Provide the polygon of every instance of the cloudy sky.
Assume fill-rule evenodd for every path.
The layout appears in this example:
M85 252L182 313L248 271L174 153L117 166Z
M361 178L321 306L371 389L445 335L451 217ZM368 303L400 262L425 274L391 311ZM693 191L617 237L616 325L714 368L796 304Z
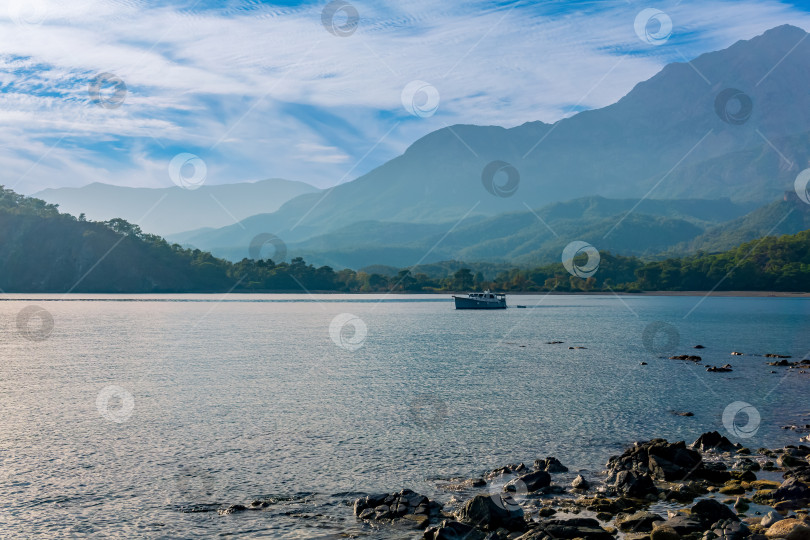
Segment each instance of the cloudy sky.
M350 180L403 152L414 140L434 130L457 123L494 124L509 127L536 120L552 122L581 110L611 104L668 62L683 61L787 22L810 30L810 6L773 1L671 0L656 3L631 0L516 2L512 0L449 2L419 0L328 2L288 2L181 0L3 0L0 6L0 183L26 194L48 187L78 186L97 181L121 185L156 187L173 186L169 163L180 153L194 154L205 166L205 183L216 184L281 177L325 187ZM190 176L195 172L187 166L181 174Z

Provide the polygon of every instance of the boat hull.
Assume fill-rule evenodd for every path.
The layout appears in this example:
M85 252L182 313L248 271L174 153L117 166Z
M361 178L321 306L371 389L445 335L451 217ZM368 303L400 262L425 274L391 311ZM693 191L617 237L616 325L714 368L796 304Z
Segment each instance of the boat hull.
M476 299L454 296L455 306L456 309L503 309L507 308L505 299L501 300L493 301L476 300Z

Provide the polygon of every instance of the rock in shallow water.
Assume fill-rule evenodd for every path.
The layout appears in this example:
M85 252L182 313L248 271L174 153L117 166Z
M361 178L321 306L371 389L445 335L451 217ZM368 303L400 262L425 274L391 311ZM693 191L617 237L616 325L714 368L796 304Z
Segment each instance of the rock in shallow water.
M581 475L577 475L577 476L572 482L572 487L575 489L588 490L591 484Z
M725 520L739 521L739 519L733 511L727 506L713 499L705 499L696 503L691 509L691 514L705 524L710 524L718 521Z
M550 485L551 481L550 473L540 470L519 477L509 482L504 486L504 490L510 492L527 492L531 493Z
M521 530L525 528L524 513L521 507L509 495L503 496L499 494L492 495L477 495L467 502L457 513L458 520L486 530L495 530L501 527L511 530Z
M694 448L705 452L710 451L731 452L735 451L737 447L717 431L703 433L691 446Z

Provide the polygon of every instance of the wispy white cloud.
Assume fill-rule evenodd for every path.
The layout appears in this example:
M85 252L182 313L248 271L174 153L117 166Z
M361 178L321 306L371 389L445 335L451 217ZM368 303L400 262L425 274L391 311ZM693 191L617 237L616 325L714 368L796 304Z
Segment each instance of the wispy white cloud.
M336 37L321 27L321 4L281 7L252 2L228 3L227 7L149 2L145 0L12 1L0 25L0 182L23 191L100 181L133 185L170 185L166 167L173 154L185 150L199 155L208 162L209 183L284 177L330 186L354 168L353 177L395 156L418 137L451 123L473 123L511 126L534 120L552 122L581 109L610 105L668 62L721 48L785 22L810 28L808 14L780 2L708 0L655 5L671 16L675 30L669 42L657 48L642 42L634 33L633 18L648 2L587 2L504 4L480 1L439 4L422 0L399 2L353 2L361 17L357 32L348 37ZM401 90L415 78L433 84L442 98L436 115L426 118L410 117L401 104ZM107 109L89 105L88 84L97 73L110 72L124 80L129 91L121 108ZM396 124L395 128L358 168L353 166Z

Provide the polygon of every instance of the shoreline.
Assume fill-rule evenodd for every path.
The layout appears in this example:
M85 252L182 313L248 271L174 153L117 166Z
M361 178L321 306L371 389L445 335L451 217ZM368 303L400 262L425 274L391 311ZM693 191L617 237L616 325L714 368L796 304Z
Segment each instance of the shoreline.
M310 291L281 290L283 291L229 291L189 292L75 292L67 294L60 292L35 292L27 291L23 292L5 291L0 295L0 301L20 301L26 298L6 298L11 295L59 295L65 298L80 296L94 297L99 296L170 296L193 295L201 296L208 295L297 295L310 296L315 295L334 296L424 296L447 297L468 293L459 291L451 292L417 292L407 291L385 292L372 292ZM503 293L509 296L621 296L637 297L641 296L704 297L789 298L810 298L810 292L760 291L643 291L637 292L613 291L574 291L570 292L542 291L516 291Z
M810 447L800 444L772 450L761 447L755 451L714 432L703 433L693 444L656 439L636 443L610 458L603 472L569 469L554 457L534 460L534 465L510 464L483 472L480 476L448 480L438 487L453 496L444 504L406 488L398 492L370 494L356 498L351 506L357 523L389 535L408 530L422 531L423 540L461 539L472 540L556 540L560 539L627 540L805 540L810 537Z

